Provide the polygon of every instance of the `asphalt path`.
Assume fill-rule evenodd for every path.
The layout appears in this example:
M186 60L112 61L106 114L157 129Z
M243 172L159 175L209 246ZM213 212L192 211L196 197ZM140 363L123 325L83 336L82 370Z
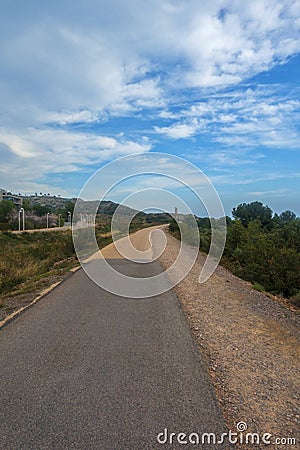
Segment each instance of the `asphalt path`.
M192 338L186 321L177 299L172 291L150 298L138 299L124 298L108 293L91 281L83 270L79 270L36 304L0 330L1 381L0 448L9 450L34 449L105 449L110 450L172 448L229 448L228 445L206 445L178 444L177 433L186 433L178 439L185 441L191 433L216 433L219 437L225 430L224 421L211 384L204 356L198 353ZM138 278L152 276L162 271L160 264L156 260L141 264L117 258L108 261L119 271ZM160 442L165 440L167 428L167 443L159 443L157 437L160 432Z

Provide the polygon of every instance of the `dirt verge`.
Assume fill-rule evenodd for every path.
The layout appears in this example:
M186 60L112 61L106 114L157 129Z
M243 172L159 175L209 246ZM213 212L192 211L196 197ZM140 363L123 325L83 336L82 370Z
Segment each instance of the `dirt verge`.
M189 275L176 287L176 291L198 346L207 356L210 374L229 429L236 431L236 424L241 421L247 424L249 432L271 433L274 438L296 438L299 427L300 360L299 343L299 315L273 299L253 289L250 284L236 277L223 267L219 266L213 276L203 284L198 284L198 278L206 256L201 253ZM178 253L180 242L168 234L166 250L160 258L162 264L165 268L169 267ZM272 445L272 448L297 448L297 446L281 445ZM240 448L254 448L243 444Z

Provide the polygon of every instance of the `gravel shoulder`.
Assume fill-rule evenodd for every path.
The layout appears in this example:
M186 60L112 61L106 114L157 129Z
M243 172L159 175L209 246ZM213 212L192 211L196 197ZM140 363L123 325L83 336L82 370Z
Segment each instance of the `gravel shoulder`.
M253 289L250 283L243 281L221 266L219 266L213 276L203 284L198 284L198 278L206 256L200 253L198 259L189 274L175 289L195 339L201 351L207 356L210 374L229 429L236 430L236 424L242 421L247 423L249 432L270 433L274 436L299 438L299 400L300 386L299 317L296 312L288 309L282 304ZM180 244L178 240L168 234L166 250L159 259L165 269L169 267L177 256ZM298 448L297 447L281 446L271 448Z

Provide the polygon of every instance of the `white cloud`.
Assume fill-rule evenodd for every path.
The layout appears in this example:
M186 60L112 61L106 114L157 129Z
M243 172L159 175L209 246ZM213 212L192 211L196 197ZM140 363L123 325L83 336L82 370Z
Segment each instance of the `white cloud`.
M177 124L167 127L159 127L155 126L154 128L157 133L166 135L167 136L171 138L176 139L189 138L194 135L197 129L198 128L194 125L182 124Z
M23 180L23 192L28 181L36 179L28 184L34 190L45 189L39 186L39 179L48 174L77 172L89 168L95 170L100 164L113 158L135 153L149 152L151 146L146 137L138 142L123 139L119 140L109 137L92 134L73 132L48 128L40 129L30 128L19 132L18 136L8 130L0 130L0 140L2 161L0 169L2 184L6 179L10 186L13 178L18 186L20 184L16 181Z
M5 100L24 101L55 111L77 112L82 110L99 111L124 101L133 101L143 107L148 104L153 107L155 101L162 98L170 88L220 86L233 84L270 67L299 51L300 44L296 21L299 17L296 1L254 0L249 3L225 0L204 1L192 0L185 4L180 2L151 0L147 4L132 0L125 8L122 2L115 0L108 6L92 0L85 8L76 7L68 1L61 2L58 9L55 0L47 6L48 17L40 13L35 2L26 4L26 11L20 7L18 20L4 9L2 16L5 21L2 27L2 52L0 56L2 75L5 79L3 92ZM219 19L220 7L225 12L223 19ZM114 15L117 10L119 19ZM12 30L7 28L8 22Z
M238 150L227 149L223 149L225 150L221 150L213 151L209 152L209 159L214 168L226 167L228 171L228 169L232 170L232 167L237 166L243 166L247 165L247 166L255 164L260 160L265 158L265 154L259 153L248 152L244 149Z
M48 164L53 165L53 170L63 172L67 168L58 167L58 163L64 164L67 163L78 165L90 164L94 162L101 162L119 155L144 152L149 151L151 146L146 138L140 143L124 140L119 141L111 137L101 136L89 133L81 133L49 128L39 129L30 128L24 131L17 136L10 132L5 130L0 130L0 142L10 148L13 153L26 159L37 158L48 160Z
M39 168L41 173L55 173L63 167L66 172L133 151L148 151L152 145L125 132L112 126L114 137L102 137L101 122L131 116L136 118L143 113L156 120L155 133L175 139L191 138L201 133L209 133L213 141L221 145L256 145L296 147L300 136L294 125L300 105L292 100L263 97L250 90L245 94L240 92L222 93L221 88L231 86L283 62L299 52L299 2L292 0L253 0L247 3L236 0L190 0L184 3L177 0L122 1L114 0L107 3L91 0L85 6L66 0L54 0L43 6L35 0L29 0L18 5L18 14L7 4L1 6L1 18L0 81L2 141L16 156L30 167ZM186 98L192 103L206 93L207 97L189 108L184 105ZM81 133L71 131L73 127L86 124L86 131ZM116 136L121 132L125 133L121 139ZM176 107L175 102L184 106ZM22 161L19 166L22 172Z
M199 102L186 109L178 110L173 113L167 110L162 114L162 118L174 122L167 126L154 128L157 133L164 134L175 139L188 138L196 134L209 135L212 141L228 146L262 146L294 149L299 148L300 134L298 126L300 115L300 101L283 97L276 92L276 86L272 89L258 86L254 89L232 91L227 94L221 93Z
M127 84L123 89L122 93L124 98L130 100L134 100L138 99L141 100L158 99L162 96L162 91L158 84L160 80L146 79L141 81L134 83Z
M248 192L249 195L260 196L271 196L275 195L276 197L279 195L287 195L290 191L291 190L284 188L280 188L282 189L275 189L271 190L259 191Z
M66 125L80 123L93 123L99 121L99 117L97 113L94 113L88 110L80 110L82 111L66 112L49 112L45 118L49 123L55 123L61 125Z

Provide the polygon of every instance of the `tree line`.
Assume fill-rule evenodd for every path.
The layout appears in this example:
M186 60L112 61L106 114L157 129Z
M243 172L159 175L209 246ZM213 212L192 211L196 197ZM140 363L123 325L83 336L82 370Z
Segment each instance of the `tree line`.
M273 212L270 207L263 205L260 201L249 203L243 203L234 208L232 212L233 219L226 216L227 230L226 243L221 263L228 268L236 275L252 283L257 289L290 298L296 304L300 305L300 220L294 212L287 210L279 215ZM209 218L196 218L200 234L200 251L208 253L211 240L211 226ZM178 236L179 228L174 219L170 225L170 230Z
M30 203L29 199L24 199L22 206L25 210L26 222L26 229L37 229L46 227L47 220L47 216L49 213L48 221L49 227L57 226L60 222L62 226L68 219L68 215L69 211L73 214L75 203L71 201L66 201L63 207L58 208L54 208L50 205L45 205ZM19 209L11 200L2 200L0 203L0 230L14 230L18 229Z

